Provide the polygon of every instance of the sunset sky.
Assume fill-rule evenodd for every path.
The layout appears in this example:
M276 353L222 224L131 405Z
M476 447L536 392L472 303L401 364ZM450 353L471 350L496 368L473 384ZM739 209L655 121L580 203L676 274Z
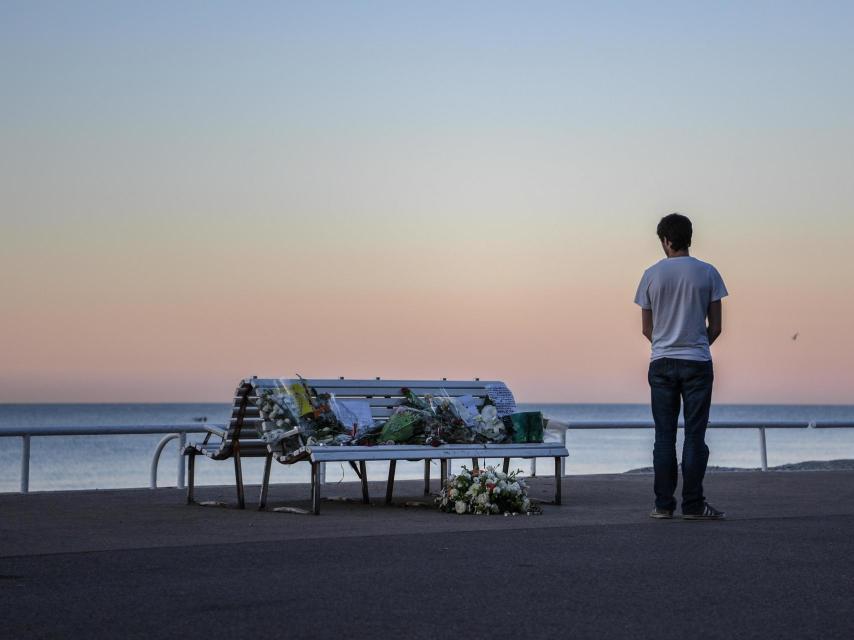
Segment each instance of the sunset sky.
M520 401L645 402L648 345L640 332L640 310L631 302L642 271L663 256L654 229L661 215L680 210L694 221L693 255L716 264L731 292L724 304L724 333L714 348L717 402L854 403L854 2L616 3L520 2L120 3L6 1L0 8L0 402L226 401L244 375L505 379Z

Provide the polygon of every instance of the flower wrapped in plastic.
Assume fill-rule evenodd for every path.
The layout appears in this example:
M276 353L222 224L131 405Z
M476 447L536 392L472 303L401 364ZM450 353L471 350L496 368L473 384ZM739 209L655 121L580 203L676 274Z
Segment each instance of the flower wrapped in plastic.
M353 437L351 428L341 423L332 408L331 403L332 398L330 394L320 394L310 398L313 410L301 418L301 429L307 446L318 445L345 445L350 443Z
M426 426L430 417L429 412L405 406L398 406L383 426L378 438L379 442L385 444L426 444Z
M256 406L258 407L261 421L257 428L259 438L269 445L274 448L281 445L284 451L295 449L302 445L299 439L300 430L299 426L298 411L293 398L285 384L277 387L272 387L256 390L257 396Z
M498 415L496 407L491 404L487 404L474 419L474 441L480 443L490 443L499 444L509 442L511 437L506 427L505 423Z
M541 513L541 509L528 498L528 487L524 480L519 477L520 470L509 473L498 471L493 467L471 471L463 467L461 473L450 478L447 485L436 499L436 503L440 510L460 514L512 515Z
M439 395L425 395L423 399L416 396L409 389L403 389L404 400L402 405L421 411L424 416L425 443L435 446L443 444L467 444L473 442L474 434L471 428L477 411L474 407L474 399L467 395L469 402L465 402L463 398L452 397L443 389Z
M281 447L284 454L298 449L303 446L320 445L340 445L349 444L352 439L351 429L340 422L331 407L331 397L327 394L313 394L303 379L298 382L289 382L282 380L278 385L256 389L257 400L261 421L258 430L259 437L273 448Z

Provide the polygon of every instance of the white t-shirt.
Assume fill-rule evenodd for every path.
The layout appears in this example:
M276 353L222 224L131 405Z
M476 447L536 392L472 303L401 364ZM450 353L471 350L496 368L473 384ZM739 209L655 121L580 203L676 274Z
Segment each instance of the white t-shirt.
M711 360L706 324L707 312L711 302L719 300L729 294L719 273L715 267L690 256L663 259L645 271L638 287L634 302L643 308L653 310L652 360L666 357L679 359L703 361Z

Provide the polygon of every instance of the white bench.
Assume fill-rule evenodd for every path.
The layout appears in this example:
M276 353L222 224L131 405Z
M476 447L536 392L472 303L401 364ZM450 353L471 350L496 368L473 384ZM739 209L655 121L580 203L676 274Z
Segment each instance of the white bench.
M240 509L245 508L244 488L241 457L260 457L269 458L271 453L266 443L259 438L257 427L260 426L260 411L250 399L250 395L242 382L233 401L231 417L228 424L224 427L209 423L205 424L208 432L202 441L188 443L181 452L188 457L187 503L191 505L194 501L195 458L200 455L215 460L233 459L238 503ZM211 437L218 438L218 441L211 442Z
M333 446L304 445L290 452L265 445L258 437L257 427L263 423L256 403L259 392L296 381L281 379L246 378L241 382L235 395L231 420L228 428L211 432L221 437L221 443L211 444L208 435L202 443L187 445L184 453L189 456L188 502L192 502L194 479L193 458L201 454L216 459L234 458L239 506L244 507L244 496L240 457L245 455L266 457L259 506L262 510L266 505L272 459L285 465L305 461L311 464L312 513L319 513L321 493L321 467L327 462L348 462L361 480L363 502L369 502L366 463L370 461L389 461L386 501L391 503L397 460L425 461L425 494L429 493L430 461L439 460L442 487L447 479L448 459L470 459L476 468L478 458L504 458L504 468L508 468L510 458L553 458L555 462L555 504L561 504L561 460L569 454L563 443L447 444L436 447L423 445ZM334 394L337 399L368 399L372 416L377 421L386 420L400 403L403 388L408 388L418 395L447 393L451 397L470 395L481 402L487 398L516 407L512 394L502 381L380 380L319 379L306 381L312 392Z

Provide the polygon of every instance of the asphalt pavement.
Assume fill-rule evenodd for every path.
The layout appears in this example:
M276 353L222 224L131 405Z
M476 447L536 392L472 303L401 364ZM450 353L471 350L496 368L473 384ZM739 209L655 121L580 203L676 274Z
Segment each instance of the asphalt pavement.
M177 489L0 494L0 638L442 638L446 637L589 638L854 638L854 471L827 472L723 473L707 477L707 496L729 515L725 522L656 521L646 517L652 503L650 475L572 476L564 480L562 506L545 505L543 516L462 516L441 513L426 505L417 482L398 482L395 507L382 504L382 484L372 484L373 505L358 504L358 485L329 485L321 516L235 509L232 487L201 488L199 499L227 503L226 507L187 506ZM307 486L279 485L272 487L270 506L307 502ZM552 479L533 479L532 495L546 500L552 496Z

